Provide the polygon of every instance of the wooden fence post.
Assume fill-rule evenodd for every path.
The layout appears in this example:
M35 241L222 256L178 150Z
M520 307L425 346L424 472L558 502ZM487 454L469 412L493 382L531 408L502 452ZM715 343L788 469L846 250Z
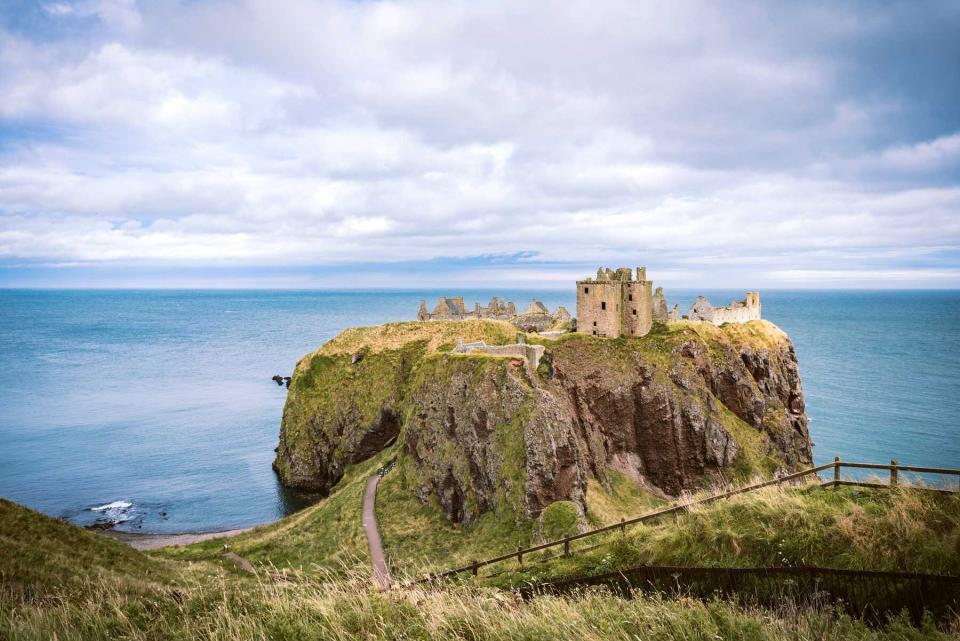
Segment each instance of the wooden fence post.
M835 456L834 465L834 481L839 483L840 479L840 458Z
M517 556L519 564L522 565L523 563L523 548L522 546L518 546Z
M625 521L624 517L621 517L620 522L620 526L621 534L625 534Z
M570 543L569 539L568 539L564 541L564 556L570 556Z
M478 574L478 562L477 560L473 560L471 565L472 565L471 569L473 576L477 576Z
M890 485L895 487L898 483L898 476L897 461L894 459L891 460L890 477Z

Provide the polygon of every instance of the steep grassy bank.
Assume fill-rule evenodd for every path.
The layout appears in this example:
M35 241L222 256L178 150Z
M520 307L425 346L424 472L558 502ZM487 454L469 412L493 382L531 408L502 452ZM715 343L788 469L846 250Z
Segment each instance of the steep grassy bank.
M128 639L275 640L392 638L423 639L750 639L775 641L852 639L868 641L923 639L946 641L960 633L960 620L915 628L904 619L894 619L881 628L872 628L833 611L784 607L776 611L745 608L728 603L641 597L629 602L600 594L577 598L540 598L526 604L513 595L487 586L450 584L382 593L370 587L368 566L330 572L310 563L302 571L289 564L283 580L273 574L268 561L256 561L260 576L249 577L220 562L210 543L200 543L175 553L144 555L117 542L1 501L0 518L4 554L0 554L0 638L11 641ZM951 542L949 520L955 522L955 505L920 499L905 491L859 503L844 494L814 500L802 489L785 492L796 495L785 517L771 520L764 516L786 497L770 495L757 502L744 496L740 505L723 512L729 518L765 521L766 535L741 534L743 549L749 541L784 539L799 525L828 522L818 511L851 510L854 501L870 518L846 525L864 548L881 554L880 540L892 528L915 530L907 539L918 545L933 534ZM321 504L276 525L269 543L250 544L247 554L263 544L264 558L302 559L312 550L322 556L353 539L345 530L302 527L327 509ZM683 555L700 554L706 562L731 562L721 538L702 538L704 528L680 522L673 533L668 522L654 537L666 551L687 540ZM355 469L326 502L348 501L355 483L372 470ZM933 543L918 552L930 563L943 563L944 544ZM424 549L443 538L426 532L420 543ZM410 531L411 547L419 539ZM712 515L708 523L723 522Z
M155 593L168 587L177 575L177 567L146 556L119 542L45 516L0 498L0 590L6 602L41 598L55 588L58 595L81 595L93 586L122 585L131 595Z
M630 528L625 535L615 533L607 536L600 545L585 541L580 545L596 547L567 558L542 553L543 563L530 562L520 571L513 562L502 565L503 572L492 581L500 586L555 577L602 573L643 564L730 567L811 565L838 568L903 571L960 575L960 495L948 495L905 488L882 490L850 487L822 488L813 484L794 488L771 487L696 508L676 519L669 517Z
M327 577L344 575L356 569L363 571L369 566L369 551L362 526L362 504L364 488L368 478L390 459L393 450L389 449L360 464L348 466L343 478L328 497L301 511L276 522L230 538L228 542L231 550L259 566L272 566L285 571L303 571ZM223 540L210 540L191 545L163 548L150 554L158 557L182 560L219 560L222 550Z

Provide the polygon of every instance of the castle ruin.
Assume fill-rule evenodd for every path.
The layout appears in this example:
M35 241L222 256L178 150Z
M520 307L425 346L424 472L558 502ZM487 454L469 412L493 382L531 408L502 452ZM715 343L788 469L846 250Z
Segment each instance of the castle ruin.
M432 311L428 311L426 301L421 301L417 317L420 321L443 320L472 320L486 319L510 322L523 331L534 332L542 332L557 326L569 325L572 320L571 315L562 305L552 314L543 303L534 299L522 314L518 314L513 302L506 302L500 298L494 297L486 307L476 303L471 311L466 308L463 296L458 297L440 297L437 304Z
M724 323L743 323L761 318L760 292L747 292L745 299L741 301L732 301L728 307L714 307L704 296L698 296L688 312L687 317L691 320L698 320L711 322L718 326Z
M518 334L517 343L508 345L488 345L482 340L465 344L459 337L456 346L452 349L452 353L458 354L478 353L501 357L511 357L523 360L529 374L534 375L546 350L543 345L526 344L523 334Z
M645 267L636 267L636 280L628 267L615 270L607 268L599 268L596 278L577 281L577 327L579 332L605 337L642 336L650 331L654 318L652 283L646 279Z
M652 293L652 282L647 280L645 267L636 267L635 274L628 268L610 269L600 267L595 278L577 281L577 331L601 337L642 336L649 332L654 321L661 322L681 320L679 305L669 308L661 286ZM704 296L699 296L683 319L711 322L718 326L724 323L742 323L761 319L760 292L747 292L744 301L734 301L727 307L714 307Z

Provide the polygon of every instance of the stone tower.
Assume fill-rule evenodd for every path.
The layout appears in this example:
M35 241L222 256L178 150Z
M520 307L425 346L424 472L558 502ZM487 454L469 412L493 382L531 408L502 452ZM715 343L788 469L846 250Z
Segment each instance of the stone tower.
M607 337L632 336L643 336L650 331L653 320L653 305L652 282L646 279L645 267L637 267L635 281L629 268L620 268L614 271L608 268L600 268L595 279L577 280L577 332Z

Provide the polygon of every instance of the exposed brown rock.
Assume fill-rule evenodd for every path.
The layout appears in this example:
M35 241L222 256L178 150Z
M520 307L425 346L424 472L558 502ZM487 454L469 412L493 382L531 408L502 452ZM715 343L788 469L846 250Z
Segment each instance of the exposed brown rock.
M765 320L718 328L708 323L680 322L661 327L643 338L610 340L579 336L547 344L552 357L553 378L510 366L509 359L435 352L393 361L402 373L392 393L378 392L376 413L356 407L357 387L343 390L342 400L312 413L288 402L276 465L283 479L328 488L342 476L344 465L373 455L400 431L402 468L409 488L424 502L436 500L451 520L469 525L485 512L510 509L518 521L534 517L556 500L572 500L586 510L586 484L590 476L604 483L612 469L668 497L715 480L810 465L812 455L795 352L787 336ZM305 419L309 421L308 438L287 443L285 433ZM370 355L355 367L373 367L387 353ZM380 364L379 373L395 371Z

